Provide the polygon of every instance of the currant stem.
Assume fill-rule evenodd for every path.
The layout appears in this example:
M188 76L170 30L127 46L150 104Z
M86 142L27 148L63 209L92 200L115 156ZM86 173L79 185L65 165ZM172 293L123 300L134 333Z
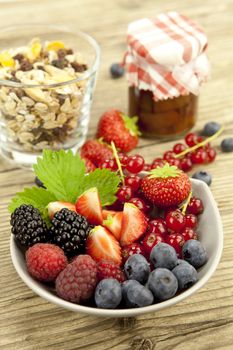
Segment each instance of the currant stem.
M111 145L113 153L114 156L117 164L120 175L122 182L123 186L125 184L123 170L122 172L122 168L118 155L115 145L113 141L111 141Z
M189 203L192 196L192 192L191 190L186 201L182 207L182 214L185 215L187 207Z
M222 127L213 135L201 142L197 144L192 147L186 149L180 153L175 155L174 157L177 158L181 157L188 153L193 151L203 146L209 142L213 140L219 136L223 131L224 130L224 126L220 126Z

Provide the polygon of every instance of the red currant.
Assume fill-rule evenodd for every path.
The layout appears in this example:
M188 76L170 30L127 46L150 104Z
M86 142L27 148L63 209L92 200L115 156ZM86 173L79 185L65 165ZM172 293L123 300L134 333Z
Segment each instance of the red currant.
M173 152L176 154L178 154L182 152L186 149L186 146L185 145L181 143L176 143L178 144L175 144L173 148Z
M119 153L118 155L122 168L125 168L128 161L128 157L129 158L126 154L122 153Z
M166 151L163 156L163 159L167 161L172 158L174 158L175 155L174 152L170 151Z
M159 235L164 236L167 234L166 223L163 219L158 218L150 221L148 227L148 231Z
M145 162L143 157L139 155L135 154L137 155L130 156L128 159L128 163L127 161L126 167L127 171L134 174L141 172L143 168Z
M172 166L177 166L175 167L180 168L180 160L177 158L171 158L166 161Z
M163 159L161 158L155 158L152 163L151 166L152 169L154 169L158 167L163 167L165 163Z
M166 216L166 224L167 228L173 231L178 232L182 230L184 228L185 224L185 216L178 210L174 210L176 211L170 211Z
M151 164L144 164L143 171L147 171L147 172L151 170L152 169Z
M197 234L192 228L186 227L180 234L182 235L185 241L192 239L198 240L197 239Z
M202 200L196 197L192 197L187 207L187 213L197 215L201 214L204 210L204 206Z
M198 143L198 139L197 135L193 133L190 133L185 136L185 141L188 146L191 147L197 144Z
M207 159L208 162L213 162L215 160L216 156L217 155L215 150L214 149L210 147L211 148L206 149Z
M123 186L119 188L117 194L116 194L118 199L120 200L118 201L125 203L123 202L127 202L131 199L132 195L132 191L131 187L127 186Z
M119 211L123 211L123 203L118 200L120 199L117 199L114 203L109 206L105 207L107 208L107 210Z
M179 258L181 256L182 252L182 248L185 242L184 237L180 234L169 234L166 239L166 243L167 243L172 246L175 250Z
M115 171L118 169L117 163L116 163L115 159L107 159L101 164L101 168L105 168L110 170Z
M143 199L135 197L132 198L128 201L133 204L139 208L139 209L145 213L147 213L149 208L148 207L144 201Z
M192 214L187 214L185 217L186 221L185 223L185 227L191 228L194 229L197 227L198 221L196 216Z
M204 141L204 138L201 136L197 136L197 143L200 143Z
M130 187L134 193L135 192L139 190L141 182L141 178L138 176L134 174L130 174L125 177L125 185Z
M142 243L144 250L148 257L149 257L150 254L152 249L157 243L164 242L164 237L161 236L153 232L150 232L146 234L142 241Z
M122 253L123 263L125 263L130 256L136 254L140 254L144 255L145 254L144 249L142 245L138 243L132 243L132 244L125 246L122 249Z
M187 172L191 170L192 168L192 162L190 158L186 157L184 157L184 158L180 160L180 169L184 171L185 172Z
M201 164L205 163L205 162L207 158L207 154L205 150L201 148L199 149L198 149L194 152L191 154L191 160L193 164Z

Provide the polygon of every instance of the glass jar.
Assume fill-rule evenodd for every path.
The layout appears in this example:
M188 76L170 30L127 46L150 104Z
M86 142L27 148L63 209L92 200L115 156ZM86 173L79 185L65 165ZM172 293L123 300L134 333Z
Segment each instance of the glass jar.
M55 75L62 70L57 70L56 66L51 68L56 82L44 82L38 83L24 82L17 79L0 79L0 151L4 157L19 165L31 167L44 148L57 150L61 149L71 149L75 151L82 146L85 140L88 128L92 98L100 56L100 48L94 39L86 34L61 27L41 25L25 25L3 29L0 34L0 51L5 50L9 52L14 49L24 46L34 38L40 38L41 42L57 41L62 42L75 53L80 53L81 62L85 62L86 69L78 71L74 78L65 80L63 76ZM37 74L43 74L44 67L38 69Z
M190 94L159 101L154 101L152 91L140 90L138 88L130 86L129 89L129 114L131 117L138 116L138 125L143 136L148 137L165 138L178 137L184 134L194 126L196 121L197 115L198 96L190 93Z

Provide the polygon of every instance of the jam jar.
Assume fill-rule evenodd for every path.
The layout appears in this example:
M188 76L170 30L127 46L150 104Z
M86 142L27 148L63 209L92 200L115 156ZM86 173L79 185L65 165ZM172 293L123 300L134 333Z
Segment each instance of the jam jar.
M176 138L185 133L194 126L197 119L198 96L200 91L201 84L206 81L209 75L209 63L206 52L207 46L207 38L202 28L190 19L174 11L158 15L155 19L145 18L133 22L128 25L127 40L127 51L124 58L124 62L127 80L129 85L129 116L138 116L139 127L142 135L146 137L165 138Z
M164 138L177 137L185 133L194 126L197 118L197 113L198 97L191 93L186 95L167 99L168 100L154 101L152 91L140 90L136 87L129 87L129 116L138 116L138 125L143 136L148 137Z

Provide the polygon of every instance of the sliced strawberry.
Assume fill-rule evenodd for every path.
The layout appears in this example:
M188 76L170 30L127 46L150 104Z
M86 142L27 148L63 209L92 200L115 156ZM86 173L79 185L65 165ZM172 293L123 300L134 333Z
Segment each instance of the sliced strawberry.
M115 262L113 263L120 265L122 261L121 250L119 243L113 235L104 227L99 225L93 228L90 233L87 240L86 245L86 251L94 260L98 262L103 260Z
M102 209L98 192L97 188L91 188L86 191L77 199L76 204L75 203L77 213L78 213L85 217L90 224L97 225L102 224L103 220L102 211Z
M55 213L61 210L61 209L66 208L72 211L76 212L76 209L74 204L68 202L56 201L54 202L50 202L47 207L48 211L48 212L50 219L53 219Z
M114 215L118 212L114 210L108 210L104 209L102 210L103 220L106 220L109 215Z
M106 217L106 219L104 219L103 224L115 237L118 240L120 240L121 228L122 224L123 212L105 211L104 215L102 215ZM108 212L107 214L107 218L106 216L106 212Z
M139 239L145 232L147 227L147 221L146 217L140 209L133 204L129 203L125 203L124 206L122 224L121 234L121 238L120 242L122 246L131 244L132 243Z

